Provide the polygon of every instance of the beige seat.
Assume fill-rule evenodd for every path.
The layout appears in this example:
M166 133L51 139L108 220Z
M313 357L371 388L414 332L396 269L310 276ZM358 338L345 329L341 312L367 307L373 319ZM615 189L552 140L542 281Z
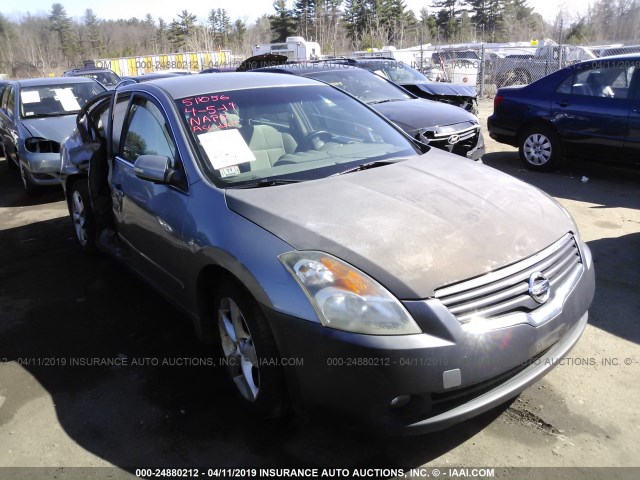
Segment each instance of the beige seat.
M288 153L293 153L297 146L295 141L291 135L281 133L273 127L266 125L250 125L241 129L245 139L248 139L248 145L257 159L249 164L252 171L270 168L283 156Z

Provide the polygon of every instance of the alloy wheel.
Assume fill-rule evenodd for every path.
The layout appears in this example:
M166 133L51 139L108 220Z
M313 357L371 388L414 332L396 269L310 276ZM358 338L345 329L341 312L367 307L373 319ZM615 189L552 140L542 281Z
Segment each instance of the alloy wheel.
M224 296L220 301L218 312L218 323L223 352L227 368L237 388L244 398L250 402L255 402L259 393L260 385L260 376L258 359L252 336L243 313L233 299Z
M87 245L88 239L86 228L86 209L81 195L79 191L75 190L72 195L71 207L72 211L72 217L77 238L81 245L83 246Z
M544 134L535 133L528 136L523 145L523 154L526 161L533 165L541 166L546 164L551 160L553 153L551 141Z

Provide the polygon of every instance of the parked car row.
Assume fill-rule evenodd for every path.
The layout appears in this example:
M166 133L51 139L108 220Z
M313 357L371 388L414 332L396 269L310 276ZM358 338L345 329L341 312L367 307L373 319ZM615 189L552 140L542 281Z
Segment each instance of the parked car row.
M112 90L125 85L177 76L177 73L159 73L133 77L119 77L110 70L91 66L67 71L62 79L35 79L11 83L0 99L0 142L7 147L8 166L19 168L25 190L31 193L39 186L59 183L59 146L70 132L79 109L87 100L105 89ZM478 120L475 116L457 107L421 99L393 83L365 70L346 65L338 65L339 68L327 68L328 64L307 66L293 65L272 66L282 63L287 58L279 55L264 55L245 61L237 70L242 71L259 70L296 73L329 82L373 106L378 111L393 121L417 140L477 161L484 154L484 142ZM71 91L75 101L67 94L67 90Z
M476 160L480 160L485 151L484 141L479 122L476 116L456 106L420 98L381 76L376 75L366 70L342 64L339 68L332 68L323 63L312 64L291 64L252 70L257 73L265 71L294 74L322 81L341 89L361 100L386 117L416 139L432 146Z

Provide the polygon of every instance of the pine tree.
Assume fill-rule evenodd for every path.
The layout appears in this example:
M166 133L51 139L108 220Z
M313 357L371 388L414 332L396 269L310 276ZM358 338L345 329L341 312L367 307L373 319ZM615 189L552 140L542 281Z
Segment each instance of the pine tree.
M231 21L226 9L220 8L216 9L212 9L209 14L208 18L210 29L213 35L214 40L220 47L227 47L228 39L232 32L232 26Z
M246 24L241 19L237 19L233 24L232 33L233 42L237 45L241 45L243 44L247 29Z
M284 42L288 36L291 36L295 31L296 24L291 11L286 7L286 0L276 0L273 4L276 13L269 17L271 25L272 42Z
M53 3L49 16L50 30L56 33L60 42L61 48L65 59L70 59L76 51L76 43L73 34L72 23L67 14L62 4L58 3Z
M292 11L292 15L296 22L298 31L305 39L309 39L310 32L313 32L316 21L316 0L295 0Z
M194 29L197 16L188 12L187 10L183 10L178 16L178 19L173 20L169 28L169 40L178 51L186 46Z
M159 17L158 22L158 27L156 31L155 38L155 53L159 53L165 51L166 46L168 38L168 28L166 23L163 18Z
M84 14L83 21L88 33L88 38L90 53L93 56L97 55L99 56L103 49L103 44L100 33L99 25L99 21L92 9L87 9Z

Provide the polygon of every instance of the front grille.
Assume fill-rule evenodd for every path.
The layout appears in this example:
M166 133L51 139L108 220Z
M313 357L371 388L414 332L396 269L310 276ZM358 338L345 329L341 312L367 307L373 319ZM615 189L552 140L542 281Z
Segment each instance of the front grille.
M429 145L453 153L464 156L470 151L476 147L480 132L480 127L476 125L456 131L449 131L445 133L440 133L432 131L426 131L421 134L427 139ZM454 144L449 141L454 134L459 138ZM417 136L415 137L419 140L422 140Z
M489 319L515 312L529 312L540 306L528 292L530 275L539 271L549 280L552 292L570 278L575 270L583 268L582 261L574 236L569 233L548 248L520 262L476 278L435 290L435 295L463 325L475 318Z

